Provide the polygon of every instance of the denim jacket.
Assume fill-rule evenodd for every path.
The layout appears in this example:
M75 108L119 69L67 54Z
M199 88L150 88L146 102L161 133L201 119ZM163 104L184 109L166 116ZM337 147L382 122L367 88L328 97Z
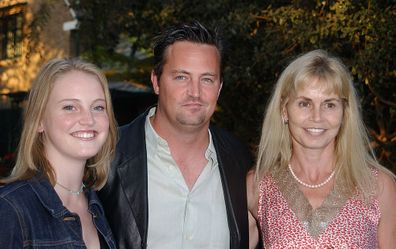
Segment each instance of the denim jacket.
M14 249L19 248L24 248L79 249L86 248L83 240L81 223L78 215L67 210L62 204L61 200L48 180L34 176L31 180L17 181L0 187L0 248ZM102 206L95 192L88 189L85 193L88 199L88 209L93 218L93 222L97 229L98 233L107 244L108 248L112 249L116 248L112 233L106 220Z

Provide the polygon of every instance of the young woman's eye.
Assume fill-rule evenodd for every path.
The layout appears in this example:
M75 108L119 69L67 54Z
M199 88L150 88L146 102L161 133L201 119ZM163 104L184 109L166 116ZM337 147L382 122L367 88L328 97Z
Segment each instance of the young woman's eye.
M75 110L75 107L71 105L66 105L62 107L62 109L67 111L71 111Z
M105 106L101 105L97 105L99 106L95 106L94 109L96 111L104 111L106 109Z

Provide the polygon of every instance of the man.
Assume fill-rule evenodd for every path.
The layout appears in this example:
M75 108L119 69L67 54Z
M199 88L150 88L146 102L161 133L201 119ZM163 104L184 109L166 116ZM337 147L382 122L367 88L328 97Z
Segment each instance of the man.
M227 133L210 125L210 120L214 112L222 84L223 45L218 33L209 30L197 22L171 27L156 38L154 50L155 67L151 75L151 79L154 91L158 96L158 104L129 124L120 128L120 140L107 184L99 193L107 216L119 248L159 248L163 249L224 248L240 249L248 247L248 222L245 179L247 169L251 164L248 150Z

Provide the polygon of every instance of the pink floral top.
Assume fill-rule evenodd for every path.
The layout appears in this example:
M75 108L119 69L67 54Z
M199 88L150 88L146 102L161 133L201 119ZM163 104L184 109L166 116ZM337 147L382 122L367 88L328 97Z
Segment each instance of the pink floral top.
M275 179L282 179L278 182L271 176L266 177L259 183L259 194L258 213L259 223L265 248L313 248L317 249L326 248L362 248L367 249L374 248L378 248L377 231L380 215L378 201L376 198L367 204L356 196L349 197L343 194L342 189L335 187L323 202L319 208L313 209L303 194L298 188L296 181L292 178L289 172L285 171L281 176Z

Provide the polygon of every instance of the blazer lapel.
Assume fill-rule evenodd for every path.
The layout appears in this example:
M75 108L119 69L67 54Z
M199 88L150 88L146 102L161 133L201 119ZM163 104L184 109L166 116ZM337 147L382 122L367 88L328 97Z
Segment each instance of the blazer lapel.
M146 112L135 120L136 125L125 134L124 145L125 150L123 152L124 156L124 161L117 167L117 173L121 183L122 189L125 195L130 208L131 209L125 211L127 217L131 212L139 232L141 240L142 248L146 247L148 220L148 208L147 185L147 161L145 137L145 133L144 129Z
M119 168L118 173L121 180L121 184L133 215L142 240L145 244L147 232L148 212L147 185L147 173L145 165L146 155L139 155L136 157L131 159L128 163L128 167Z
M229 188L233 186L234 179L233 181L233 167L228 167L232 165L233 156L228 153L228 152L222 145L219 141L218 135L213 127L211 127L211 131L214 145L215 146L218 163L223 190L226 207L229 227L230 233L230 248L239 248L239 243L240 237L236 222L235 212L233 202L234 201L230 192L232 193L232 189Z

